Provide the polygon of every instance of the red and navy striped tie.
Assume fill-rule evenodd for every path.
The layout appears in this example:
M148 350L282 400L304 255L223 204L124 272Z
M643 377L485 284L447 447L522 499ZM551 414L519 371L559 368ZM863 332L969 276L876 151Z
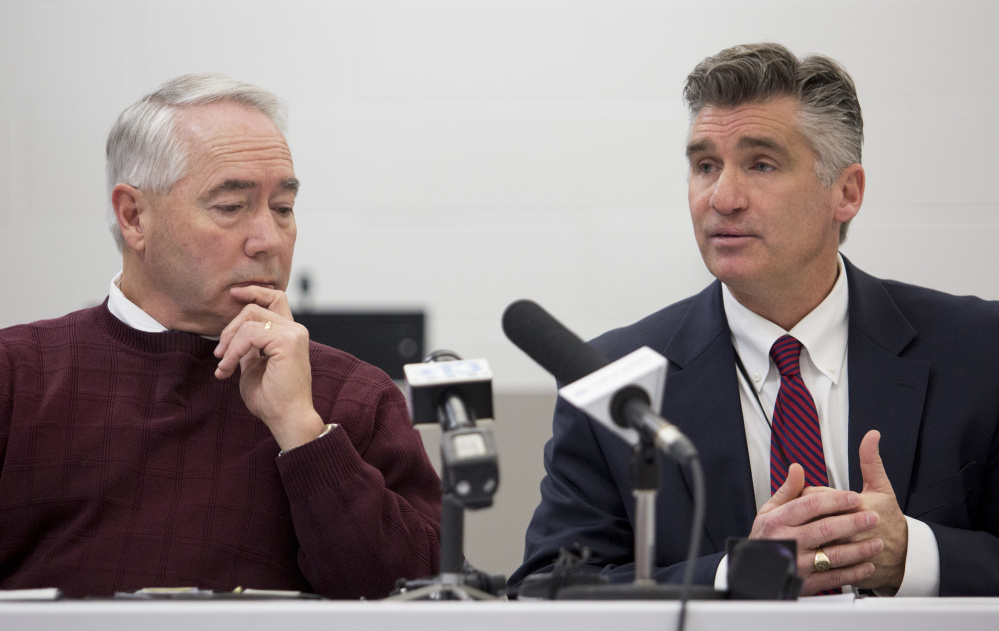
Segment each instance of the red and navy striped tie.
M790 464L799 463L804 468L806 486L828 486L828 482L818 416L814 401L801 378L799 360L802 344L793 337L786 335L775 341L770 353L781 375L781 383L773 415L771 442L771 492L775 493L786 480Z

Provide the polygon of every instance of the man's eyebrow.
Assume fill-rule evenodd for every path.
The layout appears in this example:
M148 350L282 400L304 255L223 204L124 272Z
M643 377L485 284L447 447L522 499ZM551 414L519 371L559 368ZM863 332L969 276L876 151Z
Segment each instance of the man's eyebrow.
M699 140L701 141L692 142L687 145L685 156L688 158L694 154L708 151L714 148L714 143L709 140Z
M784 145L768 137L748 136L744 136L738 140L737 147L740 149L764 149L769 150L780 155L783 160L791 161L792 157ZM687 146L686 155L689 158L695 154L712 151L716 145L710 140L706 139L692 142Z
M227 179L217 186L208 191L203 197L205 199L211 199L221 193L236 191L247 190L257 188L258 184L251 180ZM287 178L280 183L280 188L291 191L297 194L300 188L300 181L296 178Z
M769 150L780 155L784 160L791 161L791 155L784 145L770 138L765 137L748 136L740 138L738 143L738 147L744 149L748 149L752 148Z
M251 180L228 179L217 186L213 188L203 195L203 199L211 199L221 193L235 191L251 189L256 188L257 184Z

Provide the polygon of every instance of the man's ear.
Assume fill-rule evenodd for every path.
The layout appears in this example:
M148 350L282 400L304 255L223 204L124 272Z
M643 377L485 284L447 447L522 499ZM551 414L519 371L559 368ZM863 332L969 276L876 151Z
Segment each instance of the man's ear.
M143 230L143 225L147 218L144 214L148 209L148 200L141 190L126 184L117 184L111 192L111 202L118 225L127 247L138 253L143 252L145 245L145 236Z
M858 213L863 201L866 181L863 167L856 163L844 169L834 185L840 193L835 214L836 221L844 223L854 218Z

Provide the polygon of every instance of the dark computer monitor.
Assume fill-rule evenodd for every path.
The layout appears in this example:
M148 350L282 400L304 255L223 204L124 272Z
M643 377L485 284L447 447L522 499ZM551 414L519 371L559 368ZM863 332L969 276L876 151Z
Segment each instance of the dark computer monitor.
M347 352L364 361L381 368L394 380L404 380L403 365L422 362L424 353L425 315L422 311L394 311L388 312L364 311L310 311L293 314L294 319L308 329L312 340Z

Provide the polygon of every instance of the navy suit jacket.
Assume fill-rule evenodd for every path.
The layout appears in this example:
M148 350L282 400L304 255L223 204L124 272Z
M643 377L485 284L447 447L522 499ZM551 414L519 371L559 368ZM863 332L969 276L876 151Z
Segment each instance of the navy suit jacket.
M881 432L880 454L903 513L927 523L936 535L940 556L940 595L999 595L999 303L951 295L869 276L846 261L849 290L848 370L849 374L849 488L859 492L863 485L858 456L861 439L872 428ZM724 311L720 284L716 282L697 295L666 308L630 326L606 333L591 343L613 359L646 345L669 359L662 413L692 440L699 451L708 489L705 528L694 580L711 584L728 537L747 537L756 513L734 350ZM617 580L632 580L634 566L633 505L629 475L630 447L606 429L590 421L560 398L556 406L553 437L545 447L546 476L541 483L542 498L527 532L524 565L510 578L513 585L531 573L549 571L561 548L589 547L594 555L589 564ZM660 484L657 498L655 575L658 581L680 581L688 546L692 506L689 473L673 462L659 458Z

